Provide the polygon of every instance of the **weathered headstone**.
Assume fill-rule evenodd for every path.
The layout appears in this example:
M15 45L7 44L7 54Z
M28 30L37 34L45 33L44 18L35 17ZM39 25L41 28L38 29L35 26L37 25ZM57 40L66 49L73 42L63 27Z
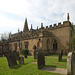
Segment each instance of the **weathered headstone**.
M67 58L67 74L70 75L71 75L71 62L72 52L69 52Z
M70 75L75 75L75 53L73 52L69 52L67 58L67 74Z
M38 51L39 53L39 50L34 50L34 59L38 58L37 57L36 53L37 54Z
M8 54L10 53L7 54L5 55L8 61L8 64L10 68L11 68L17 65L16 59L13 53Z
M63 50L61 50L61 52L59 54L58 61L61 61L62 60Z
M13 53L16 58L16 60L19 60L19 52L15 51L13 51Z
M44 54L43 54L39 52L37 52L37 63L38 69L40 69L44 67L45 65L45 59Z
M72 70L72 75L75 75L75 53L73 51L72 56L72 60L71 61L72 65L71 72Z
M24 57L20 56L19 59L19 64L24 64Z

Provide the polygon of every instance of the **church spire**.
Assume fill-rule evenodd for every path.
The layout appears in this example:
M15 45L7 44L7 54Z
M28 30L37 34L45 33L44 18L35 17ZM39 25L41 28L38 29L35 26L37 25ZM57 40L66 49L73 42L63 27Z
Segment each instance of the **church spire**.
M70 17L69 18L69 13L67 13L67 21L69 21Z
M27 17L25 20L23 32L27 32L29 29L28 28Z

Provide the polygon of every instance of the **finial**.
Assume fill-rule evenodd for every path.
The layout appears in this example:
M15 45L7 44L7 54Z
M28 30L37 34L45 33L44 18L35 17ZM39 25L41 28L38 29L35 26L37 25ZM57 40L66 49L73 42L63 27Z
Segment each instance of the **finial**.
M43 28L43 23L41 23L41 28Z
M32 23L31 26L31 31L33 28L32 27Z
M38 31L38 27L37 25L37 29Z
M69 18L69 13L67 13L67 21L69 21L70 17Z
M9 34L9 39L11 36L11 31Z
M18 34L20 30L19 29L18 27Z

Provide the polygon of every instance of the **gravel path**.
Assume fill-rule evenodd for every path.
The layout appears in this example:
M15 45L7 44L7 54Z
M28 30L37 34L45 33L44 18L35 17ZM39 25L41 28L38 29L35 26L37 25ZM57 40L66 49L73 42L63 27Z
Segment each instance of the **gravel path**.
M44 67L44 68L40 70L45 71L46 71L50 72L63 74L66 75L67 73L67 69L61 68L49 67Z
M65 75L67 75L67 69L62 68L50 67L46 67L46 66L40 70L45 71L56 73L57 73ZM37 62L33 62L31 63L37 64Z

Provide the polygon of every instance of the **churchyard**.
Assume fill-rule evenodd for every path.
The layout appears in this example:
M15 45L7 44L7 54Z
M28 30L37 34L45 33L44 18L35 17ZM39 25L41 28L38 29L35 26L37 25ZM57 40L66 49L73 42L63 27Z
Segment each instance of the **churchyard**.
M38 67L37 67L37 59L34 59L34 57L33 56L28 56L28 58L24 58L24 64L19 64L19 62L17 61L17 65L11 68L9 68L9 66L8 66L8 61L7 61L6 57L0 57L0 75L64 75L64 74L60 74L60 73L54 73L54 72L43 71L42 69L38 69ZM58 60L58 55L50 55L50 56L45 56L45 67L63 68L62 69L67 69L67 56L64 55L62 56L62 60L61 61ZM55 71L55 69L52 70ZM66 74L65 75L66 75Z
M75 34L73 37L73 26L69 20L69 14L68 12L67 21L63 21L63 24L59 23L58 22L58 27L55 23L54 26L50 25L49 28L47 25L45 29L43 26L43 23L41 23L41 28L34 30L31 24L31 29L29 30L28 26L27 19L25 20L24 29L23 27L23 32L18 30L18 33L16 34L11 34L10 32L9 39L7 40L2 38L1 42L0 43L0 75L75 75L75 51L74 53L75 47ZM32 56L28 55L31 54ZM24 55L21 55L22 54Z

